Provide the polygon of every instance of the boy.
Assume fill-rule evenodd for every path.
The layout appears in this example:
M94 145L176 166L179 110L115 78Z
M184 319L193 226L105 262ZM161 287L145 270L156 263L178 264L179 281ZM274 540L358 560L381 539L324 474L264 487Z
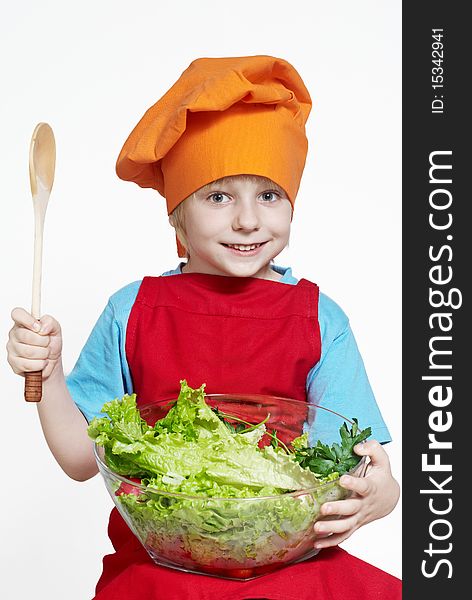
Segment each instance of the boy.
M159 278L147 277L114 293L91 334L72 373L65 382L61 361L62 337L58 321L46 315L39 324L24 310L14 309L7 357L15 373L43 370L43 400L38 406L42 427L52 452L69 477L84 481L98 472L86 430L88 421L99 414L104 401L135 391L140 405L162 398L177 397L180 379L185 378L193 388L205 381L207 393L266 393L324 405L343 414L353 414L372 427L374 439L355 451L370 456L370 469L363 480L344 476L340 482L355 494L345 501L326 503L321 511L327 519L316 523L317 547L327 549L314 560L290 566L265 577L243 583L193 575L154 566L114 508L108 530L116 552L104 558L104 569L96 591L97 600L116 598L236 598L263 597L279 600L314 598L400 598L399 581L336 547L359 527L392 511L398 500L399 488L390 471L389 459L379 443L391 440L374 399L348 321L343 312L310 281L294 279L291 270L275 266L272 262L288 243L292 213L307 153L305 126L311 107L310 95L296 70L285 60L263 56L195 60L160 101L148 110L125 142L116 165L119 177L157 190L166 200L170 223L176 229L178 254L188 260Z

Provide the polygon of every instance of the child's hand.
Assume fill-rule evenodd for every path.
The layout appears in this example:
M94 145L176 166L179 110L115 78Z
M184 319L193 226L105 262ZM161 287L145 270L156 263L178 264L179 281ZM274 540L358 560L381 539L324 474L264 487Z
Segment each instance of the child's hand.
M48 315L42 317L39 321L22 308L15 308L11 314L14 324L9 333L9 340L7 344L7 360L15 373L24 376L26 372L42 371L43 380L47 380L55 370L61 366L62 340L61 328L58 322L52 317Z
M353 491L353 495L349 499L323 504L320 511L324 519L319 521L314 526L315 533L320 535L315 543L315 548L323 548L337 545L347 539L360 527L370 522L385 516L391 512L398 502L400 492L399 483L392 477L389 458L383 447L375 439L355 446L356 455L369 456L370 460L365 477L355 477L344 475L340 478L340 484L345 488ZM329 518L333 516L333 521Z

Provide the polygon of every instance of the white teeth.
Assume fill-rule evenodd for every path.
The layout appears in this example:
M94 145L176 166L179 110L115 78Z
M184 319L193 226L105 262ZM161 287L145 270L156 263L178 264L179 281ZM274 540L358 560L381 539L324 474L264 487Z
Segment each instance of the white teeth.
M249 251L254 249L260 246L261 244L244 245L238 244L227 244L228 248L233 248L242 251Z

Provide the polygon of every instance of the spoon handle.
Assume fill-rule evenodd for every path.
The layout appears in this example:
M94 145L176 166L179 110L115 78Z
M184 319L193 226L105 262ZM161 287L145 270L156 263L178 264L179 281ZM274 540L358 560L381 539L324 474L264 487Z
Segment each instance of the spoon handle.
M32 290L32 306L31 313L34 318L39 319L40 315L42 264L43 233L45 217L49 194L41 189L38 194L34 197L34 208L35 224L34 247L33 279ZM31 402L40 402L42 398L42 371L36 371L25 373L25 383L24 396L26 401Z
M25 375L25 383L24 396L26 401L31 402L40 402L42 397L42 371L38 371L34 372L27 372Z

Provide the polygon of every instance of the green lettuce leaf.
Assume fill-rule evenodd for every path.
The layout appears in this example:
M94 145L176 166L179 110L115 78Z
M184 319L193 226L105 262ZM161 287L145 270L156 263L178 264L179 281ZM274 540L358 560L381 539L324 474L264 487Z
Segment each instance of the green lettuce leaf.
M307 436L302 436L292 444L296 451L290 452L278 445L276 435L272 436L273 445L259 447L259 442L266 431L264 423L248 426L241 423L231 426L217 409L213 409L205 403L204 385L194 390L182 379L178 398L165 417L151 427L140 417L135 395L128 395L104 404L102 411L106 416L92 420L88 429L89 436L105 450L105 462L113 472L129 477L139 477L145 489L137 494L124 492L114 497L125 512L127 520L144 545L152 550L182 561L191 556L198 562L226 567L229 563L247 565L249 561L281 560L285 555L306 544L308 552L312 545L307 531L319 514L320 505L325 501L343 498L346 493L337 483L338 473L329 473L322 487L315 473L301 465L300 461L312 462L319 457L306 455ZM358 439L357 432L343 432L343 448ZM326 448L331 463L336 457L336 449ZM288 495L286 491L308 490L297 495Z
M110 418L94 419L89 427L89 434L96 443L105 447L105 456L111 469L123 475L147 477L164 476L167 481L174 482L204 474L218 484L240 487L248 486L254 488L272 487L282 491L304 489L315 486L319 483L315 475L298 464L293 456L283 453L276 453L272 447L267 447L262 450L256 445L266 429L263 425L246 432L231 432L205 402L203 386L196 390L191 389L183 379L178 400L162 420L158 420L152 429L139 415L135 396L125 396L104 405L103 410Z

